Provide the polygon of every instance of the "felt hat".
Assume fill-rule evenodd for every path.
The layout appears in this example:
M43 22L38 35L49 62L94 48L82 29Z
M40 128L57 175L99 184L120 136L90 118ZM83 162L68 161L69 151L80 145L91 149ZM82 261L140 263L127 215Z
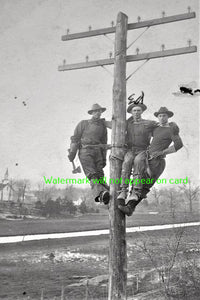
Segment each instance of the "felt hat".
M141 107L143 112L147 109L147 106L145 104L139 103L137 104L133 103L129 105L127 109L127 112L130 113L131 113L131 111L133 107L137 107L137 106Z
M167 114L169 118L173 116L175 114L171 111L170 111L165 107L160 107L159 111L154 113L154 114L156 117L160 114Z
M102 108L99 104L95 103L97 104L93 104L92 107L88 112L88 114L92 114L93 111L100 110L103 112L107 109L103 107Z

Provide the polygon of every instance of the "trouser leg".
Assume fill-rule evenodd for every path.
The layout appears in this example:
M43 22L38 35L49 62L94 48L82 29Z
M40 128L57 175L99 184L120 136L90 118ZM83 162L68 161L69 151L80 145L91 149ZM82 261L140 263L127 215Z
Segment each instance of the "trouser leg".
M91 149L80 149L79 154L79 159L81 163L82 167L83 170L86 176L89 180L92 178L97 178L97 172L95 162L95 154L93 150Z
M140 197L142 189L141 180L143 176L144 178L145 172L146 157L146 153L147 152L143 151L139 153L134 157L133 156L134 162L134 174L132 184L132 189L130 194L126 201L128 201L126 205L118 205L118 207L125 215L130 216L131 216L139 202L140 202ZM133 164L132 162L132 164L131 167Z
M136 207L146 196L150 190L150 188L154 185L156 181L160 176L163 172L165 168L165 161L166 160L157 158L150 160L148 165L151 171L151 176L148 176L147 172L145 175L144 163L143 157L142 153L141 155L137 157L136 163L136 167L135 164L135 160L134 163L135 170L139 173L143 173L142 178L141 178L141 174L136 176L135 174L135 179L141 179L145 179L145 182L148 178L151 183L149 184L146 183L142 184L134 185L133 187L133 191L129 198L128 199L127 198L128 202L125 206L120 205L118 206L121 211L127 216L131 216L134 211ZM137 198L134 198L136 194Z
M103 169L103 161L100 151L99 151L95 149L89 149L81 149L79 153L79 158L84 172L87 177L90 181L90 184L92 189L92 193L95 200L95 201L99 202L99 196L105 192L107 192L107 188L103 185L100 182L100 178L103 178L104 174ZM108 195L106 193L106 199L108 199Z
M122 170L121 175L122 179L122 183L120 191L120 193L117 199L124 199L126 198L129 186L129 182L132 169L134 159L135 155L134 152L130 151L129 151L125 154L124 159L122 166Z
M160 176L163 172L165 168L166 164L165 159L161 158L154 158L150 160L149 161L149 166L152 174L151 177L153 179L151 184L149 184L149 189L154 185L156 181Z
M146 181L149 180L150 183L148 184L145 182L142 186L142 187L143 188L138 190L139 198L139 200L138 204L142 199L146 198L146 196L150 191L151 187L152 188L156 181L160 176L163 172L165 168L166 162L165 164L165 159L156 158L152 158L148 163L148 167L149 166L151 172L151 176L146 178ZM136 191L137 193L137 188Z
M104 170L103 172L104 164L104 160L103 153L101 148L97 148L95 152L95 161L97 173L97 177L100 179L101 183L107 191L109 191L109 187L106 182L104 175Z
M135 156L134 163L134 169L133 178L131 182L132 187L131 188L131 192L128 198L127 199L128 201L132 200L136 200L137 201L139 199L143 189L143 183L142 179L146 180L147 176L147 169L146 162L147 158L146 151L141 151Z

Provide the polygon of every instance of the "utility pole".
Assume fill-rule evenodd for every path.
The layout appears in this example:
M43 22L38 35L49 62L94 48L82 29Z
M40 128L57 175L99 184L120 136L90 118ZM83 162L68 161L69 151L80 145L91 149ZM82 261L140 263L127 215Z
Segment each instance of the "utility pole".
M137 23L132 23L128 24L128 17L124 14L120 12L118 13L116 26L94 30L88 29L90 31L70 34L68 29L68 35L61 36L63 41L67 41L89 37L108 34L115 33L115 53L114 58L105 59L89 61L87 56L86 62L69 64L64 60L62 65L58 67L58 71L67 71L93 67L97 67L114 64L113 106L112 113L112 145L110 163L110 177L111 181L110 188L111 199L109 207L110 230L109 275L109 293L108 300L126 299L127 271L126 231L126 223L125 217L118 209L118 204L116 200L118 191L120 186L119 181L121 177L121 170L124 153L123 151L125 140L126 110L126 81L130 77L126 78L126 63L131 61L148 60L163 57L186 54L197 52L197 47L190 44L186 47L166 50L162 46L162 51L158 51L126 56L127 47L126 43L127 37L127 30L132 30L145 27L147 28L158 25L195 18L195 13L189 11L188 13L165 17L164 12L162 18L145 21L141 22L139 17Z
M120 12L117 17L115 40L115 57L114 76L113 95L112 118L112 146L110 164L110 179L111 177L110 191L111 199L109 211L110 227L109 277L109 299L126 299L127 264L126 245L126 228L125 215L121 213L117 207L118 204L116 200L118 191L120 187L119 180L121 177L121 173L122 163L124 155L123 150L125 142L126 112L126 65L127 23L128 17L124 14ZM125 204L124 202L119 204Z

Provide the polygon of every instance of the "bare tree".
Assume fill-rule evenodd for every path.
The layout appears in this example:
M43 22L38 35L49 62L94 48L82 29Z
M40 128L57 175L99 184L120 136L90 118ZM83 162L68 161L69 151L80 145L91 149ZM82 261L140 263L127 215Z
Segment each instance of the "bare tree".
M50 198L54 198L55 195L56 197L56 190L57 190L55 186L56 185L51 186L47 186L44 182L42 183L38 183L37 188L37 190L35 192L35 196L37 197L38 201L40 201L44 203Z
M15 185L15 189L17 193L17 201L20 203L24 203L25 199L25 195L27 190L30 190L30 185L31 187L30 180L26 179L18 179L20 180L15 180L14 184L12 181L12 185Z
M151 189L151 193L154 198L156 202L156 204L159 210L160 205L160 201L159 200L161 195L161 191L154 187Z
M192 213L193 211L193 205L194 201L198 199L199 194L200 190L200 187L193 184L192 184L191 180L188 180L188 185L184 184L180 187L179 187L180 189L183 193L185 197L189 202L189 212Z
M176 205L178 198L177 192L175 188L168 188L170 189L166 189L165 193L167 197L169 200L169 205L171 214L173 219L175 218Z
M157 250L153 249L151 245L156 242L151 239L149 239L147 235L143 233L144 236L139 243L135 244L144 254L150 262L158 275L160 279L160 287L164 292L165 298L170 299L171 295L171 288L173 284L172 277L173 273L173 269L174 269L177 262L177 259L182 239L184 232L184 228L180 228L173 231L173 233L170 237L165 239L162 243L163 247L160 252L160 255L158 256Z

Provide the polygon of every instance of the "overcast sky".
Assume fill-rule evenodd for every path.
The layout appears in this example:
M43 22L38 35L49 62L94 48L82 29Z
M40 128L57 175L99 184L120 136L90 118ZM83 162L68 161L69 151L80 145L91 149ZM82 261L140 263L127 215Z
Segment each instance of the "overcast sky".
M128 54L134 54L137 47L143 52L162 50L160 45L165 44L165 49L175 48L187 46L187 41L190 37L193 45L199 45L198 34L199 13L198 0L75 0L0 0L0 17L1 21L0 34L1 51L0 60L1 73L0 90L0 101L1 121L0 174L2 178L7 167L12 178L28 178L34 181L44 182L42 175L67 178L71 177L71 165L67 159L67 149L70 143L70 137L79 121L90 117L87 113L93 103L98 103L108 108L103 117L110 120L112 109L112 93L113 77L101 67L67 72L58 72L58 67L65 58L67 63L83 62L87 54L90 60L109 57L109 52L113 50L114 35L100 36L84 39L65 42L61 41L61 36L66 33L68 27L72 33L88 30L89 24L95 29L111 26L111 21L116 22L117 13L121 11L128 15L128 23L136 22L139 15L142 21L161 17L163 10L167 16L177 14L186 13L188 5L198 16L194 19L157 26L149 28L128 50ZM153 113L158 110L160 106L165 106L174 112L174 116L171 120L177 123L180 128L180 134L188 151L184 148L177 153L167 157L167 166L162 178L184 178L188 176L194 180L199 179L199 97L174 96L172 92L177 92L180 84L193 82L195 87L199 87L199 64L198 53L150 60L130 78L127 84L127 96L134 92L138 96L143 89L145 95L144 102L148 108L142 117L155 120ZM128 45L140 35L146 28L128 31ZM144 61L127 63L127 76L141 65ZM113 65L106 68L112 73ZM108 166L105 172L108 176Z

